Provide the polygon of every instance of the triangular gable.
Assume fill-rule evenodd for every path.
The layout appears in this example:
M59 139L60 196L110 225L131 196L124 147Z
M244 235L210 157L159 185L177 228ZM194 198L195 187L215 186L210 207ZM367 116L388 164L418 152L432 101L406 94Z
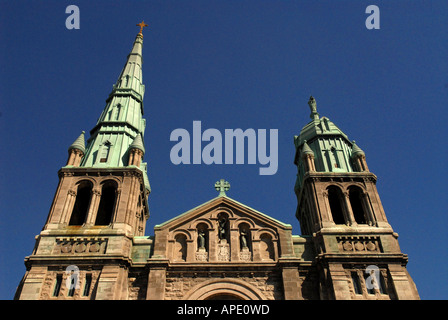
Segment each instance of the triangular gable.
M167 228L171 228L184 223L188 221L196 219L208 211L224 206L228 206L229 208L239 212L243 215L247 215L249 217L283 229L292 229L291 224L286 224L261 212L227 196L218 196L173 218L155 226L155 229Z
M166 259L172 263L191 263L224 262L245 263L249 262L266 263L274 263L281 255L289 257L293 256L292 226L282 222L224 195L221 195L154 227L155 235L153 259Z

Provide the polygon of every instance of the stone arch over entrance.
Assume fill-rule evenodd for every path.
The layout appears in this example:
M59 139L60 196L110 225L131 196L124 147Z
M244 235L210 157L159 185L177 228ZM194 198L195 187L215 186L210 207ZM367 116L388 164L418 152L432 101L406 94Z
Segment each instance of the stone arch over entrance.
M222 279L214 279L205 281L197 285L187 292L183 299L188 300L218 300L222 299L229 300L266 300L266 298L261 291L244 281L236 279L229 279L226 278Z

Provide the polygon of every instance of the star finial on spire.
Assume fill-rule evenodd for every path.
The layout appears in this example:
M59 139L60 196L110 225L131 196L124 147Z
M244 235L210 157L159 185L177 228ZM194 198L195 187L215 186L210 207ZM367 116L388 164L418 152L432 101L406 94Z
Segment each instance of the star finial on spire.
M224 180L225 179L220 179L220 181L217 181L215 184L215 189L220 192L219 195L220 196L226 196L225 191L228 191L230 188L230 183Z
M149 26L143 22L145 21L141 20L143 21L135 26L140 26L140 29L139 34L143 35L142 32L144 27L145 27Z

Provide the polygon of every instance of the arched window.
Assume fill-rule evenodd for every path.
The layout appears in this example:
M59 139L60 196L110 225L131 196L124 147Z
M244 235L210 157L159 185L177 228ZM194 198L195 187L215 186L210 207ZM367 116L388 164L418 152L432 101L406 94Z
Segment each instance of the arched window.
M115 182L109 181L103 184L101 193L101 197L97 214L95 222L95 225L108 225L111 223L116 201L116 191L117 187Z
M76 226L83 225L86 219L88 210L89 208L92 190L92 185L89 181L84 181L79 183L75 202L69 223L69 225Z
M366 216L362 202L362 196L363 192L360 188L355 186L351 186L349 189L349 198L355 221L359 224L366 224L367 222L367 216Z
M332 186L331 185L328 189L328 198L333 219L334 223L337 224L345 224L345 220L343 212L343 208L342 204L343 196L341 191L338 187Z

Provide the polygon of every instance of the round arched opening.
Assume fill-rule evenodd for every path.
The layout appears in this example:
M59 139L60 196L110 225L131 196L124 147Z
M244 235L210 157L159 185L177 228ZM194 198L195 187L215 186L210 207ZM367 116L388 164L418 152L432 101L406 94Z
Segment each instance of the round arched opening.
M242 298L238 296L231 294L227 293L223 293L219 294L220 293L213 295L205 299L206 300L242 300Z
M260 290L244 281L237 279L223 278L225 279L213 279L200 283L191 289L186 294L184 297L185 300L266 300L266 298Z

